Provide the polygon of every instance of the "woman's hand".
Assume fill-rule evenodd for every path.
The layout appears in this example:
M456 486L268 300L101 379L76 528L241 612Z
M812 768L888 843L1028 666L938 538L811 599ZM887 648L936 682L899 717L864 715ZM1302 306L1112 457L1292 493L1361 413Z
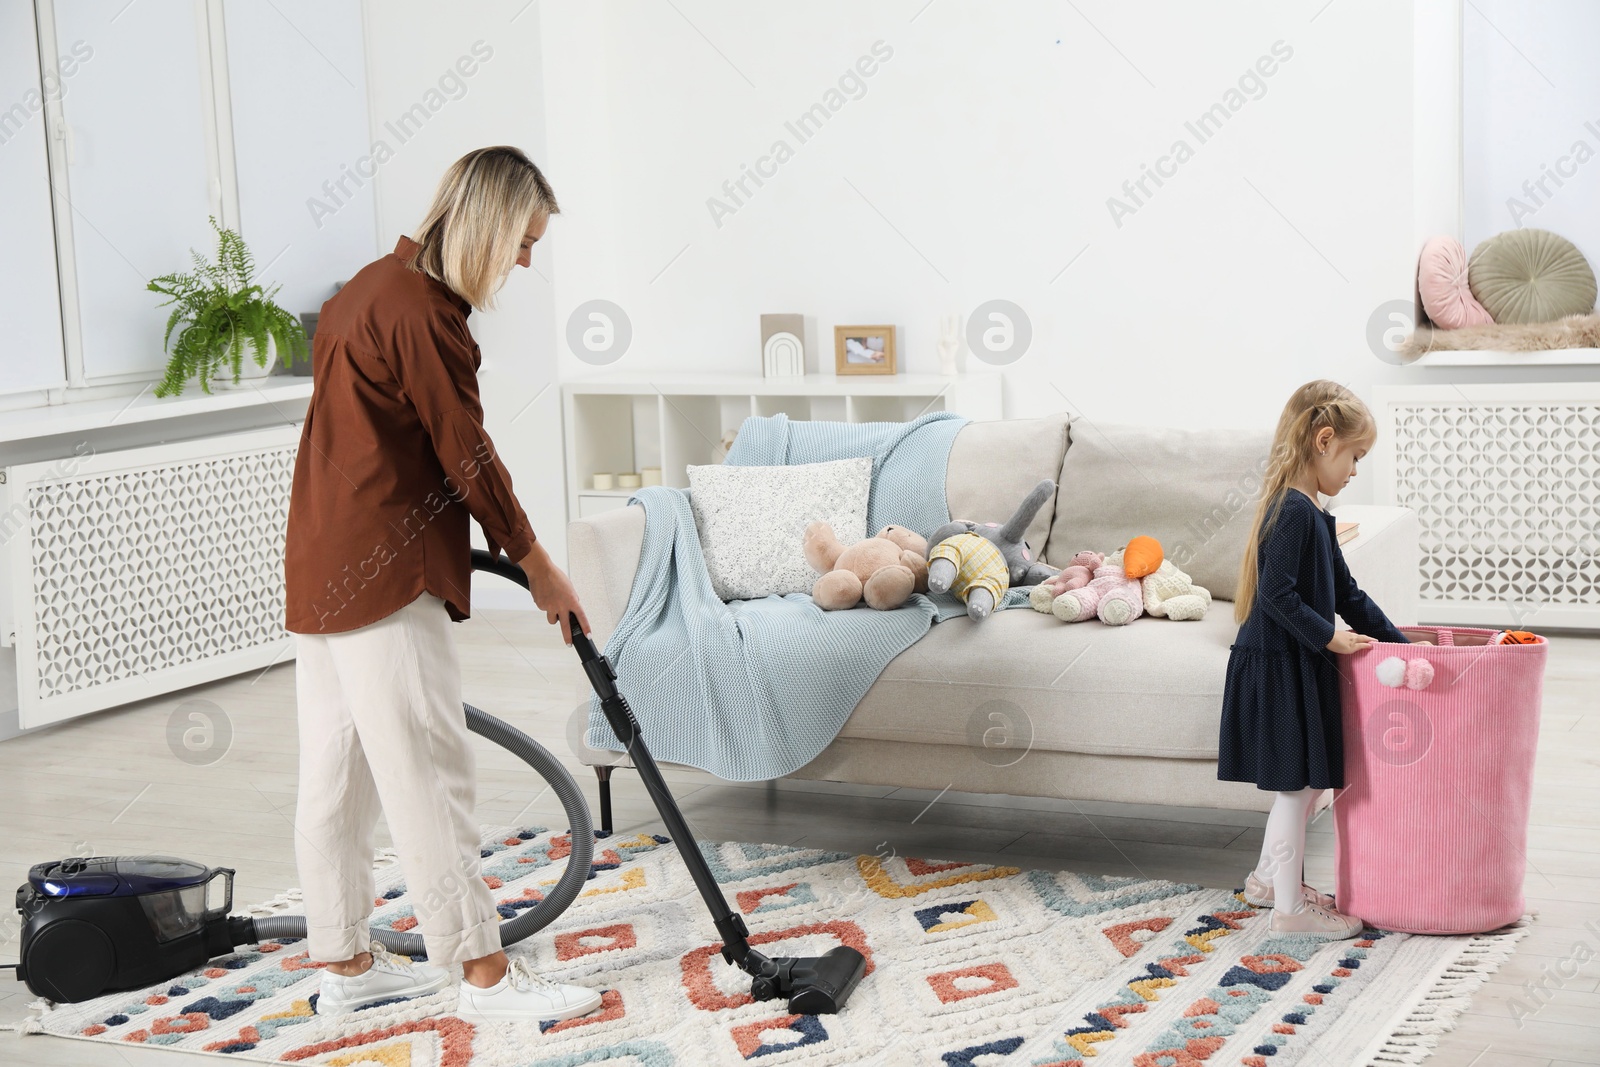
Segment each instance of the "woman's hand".
M569 613L576 614L582 632L589 633L590 627L575 590L566 574L552 562L539 543L535 541L532 551L520 564L528 577L530 591L538 608L545 611L549 622L560 625L565 643L572 644Z
M1327 649L1339 654L1348 654L1360 651L1369 647L1377 642L1374 638L1356 633L1352 631L1338 631L1327 645Z

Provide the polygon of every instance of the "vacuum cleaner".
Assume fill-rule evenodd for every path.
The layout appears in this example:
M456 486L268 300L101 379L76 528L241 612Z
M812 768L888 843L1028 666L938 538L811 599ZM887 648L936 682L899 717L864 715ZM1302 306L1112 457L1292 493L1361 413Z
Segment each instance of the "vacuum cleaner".
M66 1004L112 992L140 988L174 978L240 946L271 939L306 936L304 916L231 917L234 870L163 856L73 857L35 865L15 898L22 917L21 956L16 975L36 994ZM866 959L854 949L841 945L818 957L769 958L750 946L743 918L730 909L640 733L638 722L615 685L616 672L571 616L573 643L610 725L628 753L693 878L723 941L723 959L752 976L751 995L758 1000L785 999L793 1014L829 1014L840 1010L865 974ZM588 806L579 787L559 761L527 734L470 705L463 705L469 729L522 758L558 795L568 818L572 845L565 871L543 901L499 925L503 945L511 945L550 924L577 898L590 874L594 837ZM472 566L527 586L526 574L508 558L473 549ZM373 938L391 951L413 956L425 953L421 934L374 929Z
M33 866L15 898L22 920L20 962L15 965L17 976L33 992L56 1002L74 1003L115 991L141 988L179 976L236 947L278 938L305 937L304 916L230 916L234 870L163 856L67 858ZM525 733L469 704L463 704L468 729L518 756L546 781L562 803L570 826L571 850L564 872L541 902L499 925L503 947L520 941L553 922L579 895L591 873L594 837L588 806L575 780L551 753ZM426 954L420 933L373 929L372 938L393 952L411 956ZM483 551L484 568L504 574Z

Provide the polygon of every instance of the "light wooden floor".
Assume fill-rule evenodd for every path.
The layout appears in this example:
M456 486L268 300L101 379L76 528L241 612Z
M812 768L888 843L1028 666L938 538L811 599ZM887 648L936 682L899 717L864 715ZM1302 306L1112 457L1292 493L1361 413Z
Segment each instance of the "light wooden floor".
M291 842L295 790L294 665L288 664L134 705L0 744L0 893L22 883L30 863L75 854L162 852L238 868L237 901L261 900L297 883ZM902 855L921 855L1238 886L1259 850L1264 816L1248 813L956 795L906 790L784 781L773 786L728 784L698 772L672 769L668 776L698 836L875 852L886 844ZM1557 637L1550 650L1526 889L1541 918L1514 957L1475 998L1470 1012L1429 1062L1437 1067L1555 1067L1600 1063L1600 666L1600 637ZM580 676L575 656L534 613L484 611L457 628L468 701L517 724L561 754ZM480 751L479 816L487 824L560 820L560 811L512 758L485 744ZM135 1051L67 1040L0 1033L0 1064L108 1064L137 1067L203 1063L202 1058L149 1048ZM198 698L215 702L232 726L232 748L214 765L198 766L179 760L167 746L167 719L179 702ZM654 810L632 772L618 771L617 830L660 829ZM1519 1028L1510 1009L1525 983L1565 973L1542 1009ZM1331 886L1332 836L1326 818L1312 828L1308 869L1313 883ZM0 1022L21 1017L29 996L7 973L0 977ZM17 958L14 915L0 925L0 959ZM572 762L572 768L592 797L593 773Z

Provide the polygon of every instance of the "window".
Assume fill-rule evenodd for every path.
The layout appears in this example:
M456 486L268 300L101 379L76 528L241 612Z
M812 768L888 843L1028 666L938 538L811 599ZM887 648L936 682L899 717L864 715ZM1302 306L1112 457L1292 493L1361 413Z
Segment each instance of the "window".
M344 280L377 255L372 174L353 184L347 176L357 161L370 156L361 0L138 0L6 0L0 7L0 119L0 190L8 217L7 240L0 247L0 311L8 325L8 344L0 350L0 408L130 392L158 379L168 360L162 341L169 310L144 286L151 277L192 268L191 248L210 257L216 246L208 215L246 237L264 285L280 284L276 300L292 313L316 311ZM331 182L341 190L333 213L324 186Z
M1463 242L1469 252L1482 240L1509 229L1532 227L1552 231L1572 241L1594 263L1600 263L1600 66L1593 63L1593 45L1600 40L1600 5L1590 0L1541 0L1536 5L1517 0L1468 0L1462 10L1462 114Z

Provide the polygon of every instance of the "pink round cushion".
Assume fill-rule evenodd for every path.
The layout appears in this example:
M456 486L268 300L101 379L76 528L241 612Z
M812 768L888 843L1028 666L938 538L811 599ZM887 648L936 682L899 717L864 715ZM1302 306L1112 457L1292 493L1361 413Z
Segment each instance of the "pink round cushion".
M1428 239L1421 252L1418 269L1418 289L1424 309L1435 325L1448 329L1493 324L1493 318L1472 294L1468 284L1468 259L1463 245L1453 237L1437 236Z

